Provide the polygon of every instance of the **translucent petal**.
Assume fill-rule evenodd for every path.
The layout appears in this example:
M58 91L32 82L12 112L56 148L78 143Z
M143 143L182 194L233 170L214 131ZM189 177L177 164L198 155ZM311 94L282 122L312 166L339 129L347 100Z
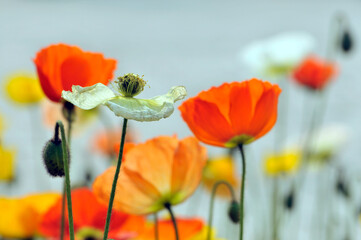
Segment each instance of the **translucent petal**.
M78 107L82 109L87 110L94 108L101 104L104 104L106 101L115 97L115 95L112 90L103 84L99 83L89 87L83 87L76 85L72 86L72 91L63 91L62 94L62 98L70 102Z
M177 86L170 89L170 90L167 94L154 97L150 99L140 99L118 96L106 102L105 105L109 107L115 114L116 116L120 116L129 119L140 121L155 121L168 117L173 113L174 109L174 102L183 99L187 93L185 87L181 86Z
M150 99L140 99L120 96L116 96L113 91L106 86L100 83L99 83L89 87L72 86L72 92L68 91L63 91L62 96L64 99L72 103L78 107L86 110L94 108L102 103L114 112L116 116L139 121L156 121L170 116L174 110L174 102L183 99L187 93L185 87L181 86L172 87L167 94L154 97Z

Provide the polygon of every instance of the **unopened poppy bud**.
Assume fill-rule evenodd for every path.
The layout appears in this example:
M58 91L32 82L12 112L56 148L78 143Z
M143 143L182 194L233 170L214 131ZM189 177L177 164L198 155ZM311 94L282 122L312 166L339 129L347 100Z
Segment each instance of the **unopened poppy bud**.
M48 141L45 146L43 150L43 154L42 155L44 163L48 173L52 176L55 177L60 176L58 177L63 177L64 175L63 153L62 141L59 137L59 128L56 124L54 138Z
M119 79L115 81L118 87L121 94L126 97L133 97L137 95L144 90L145 84L146 86L146 81L142 79L143 76L141 77L137 74L130 73L125 75L117 78Z
M294 192L293 190L285 197L284 201L284 205L286 209L291 210L293 209L294 205Z
M229 208L228 212L229 218L230 218L232 222L237 223L240 221L240 207L238 202L234 200L232 200L232 201Z
M347 53L351 51L353 46L353 41L349 31L347 30L346 29L343 33L341 40L341 48L343 51L343 52Z
M75 106L71 103L67 101L66 100L63 104L62 113L64 117L67 121L72 122L75 120Z

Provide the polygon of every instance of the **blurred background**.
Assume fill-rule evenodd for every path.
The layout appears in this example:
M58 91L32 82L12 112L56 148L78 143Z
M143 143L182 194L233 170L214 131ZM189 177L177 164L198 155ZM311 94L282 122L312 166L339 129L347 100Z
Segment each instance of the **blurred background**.
M340 170L348 183L347 187L352 194L351 201L345 201L335 197L336 207L325 211L336 211L336 215L328 216L332 221L330 229L336 231L331 239L361 239L359 216L361 205L361 171L360 156L361 120L359 74L361 56L359 47L361 14L361 4L360 0L278 1L181 1L26 1L0 0L0 114L3 119L1 142L7 148L13 149L16 155L15 178L11 183L0 183L0 195L21 196L28 193L61 189L61 180L48 177L41 159L41 151L46 141L52 137L53 126L47 126L45 122L49 116L56 116L57 111L49 113L45 99L38 104L27 106L15 103L7 96L6 85L10 75L19 72L37 73L32 60L40 49L54 43L65 43L78 46L86 51L101 52L108 58L115 58L118 62L115 76L131 73L143 75L149 86L139 97L146 98L166 93L172 86L185 85L189 97L224 82L241 81L255 77L276 82L281 80L254 71L242 60L242 51L253 42L265 39L284 32L299 31L307 33L315 39L312 53L325 58L332 30L333 19L340 13L347 19L347 25L353 40L353 49L346 55L337 54L333 57L338 66L338 74L328 86L322 126L337 126L343 129L339 136L342 142L332 163L333 170L321 172L320 166L313 166L307 175L306 182L297 201L302 206L291 214L285 213L281 224L281 239L322 239L317 232L322 226L313 223L318 219L313 214L321 205L314 203L314 196L325 188L330 189L337 185ZM248 239L267 239L259 233L269 229L269 201L272 190L271 180L264 174L263 161L265 154L274 150L277 126L270 133L246 148L248 167L246 205L246 234ZM121 120L104 108L99 108L102 117L92 117L75 129L72 142L72 156L71 177L74 185L82 184L85 178L93 178L105 170L108 165L105 156L94 150L95 135L105 129L104 122L116 129L121 127ZM281 144L291 144L304 136L304 125L311 121L313 96L286 76L280 81L287 81L287 131ZM171 117L155 122L129 122L138 143L156 136L177 134L181 138L192 134L177 109ZM199 190L192 199L176 208L176 212L186 215L194 214L207 218L209 196L201 197L203 190ZM222 227L228 221L224 211L227 207L226 201L219 199L214 222L220 236L235 240L237 226ZM225 153L224 149L207 146L210 157ZM280 203L290 190L290 182L281 186ZM192 210L191 201L205 202L199 207ZM316 182L323 182L322 188L316 187ZM84 169L88 169L90 176L86 176ZM320 202L329 202L327 197ZM239 155L235 155L239 166Z

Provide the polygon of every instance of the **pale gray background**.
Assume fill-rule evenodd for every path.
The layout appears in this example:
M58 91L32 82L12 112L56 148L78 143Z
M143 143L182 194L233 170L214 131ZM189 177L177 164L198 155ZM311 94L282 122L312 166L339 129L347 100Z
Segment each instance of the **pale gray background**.
M174 85L186 85L190 97L201 91L224 82L245 80L256 76L237 60L238 51L247 43L285 31L298 30L309 32L317 39L316 53L324 56L331 17L340 10L346 13L350 21L352 33L356 39L355 50L351 56L338 58L340 69L339 76L330 88L328 108L324 119L326 123L341 123L348 126L352 133L346 147L341 155L342 165L346 166L352 179L356 179L360 174L360 140L361 135L360 112L360 71L361 58L359 47L361 15L361 1L266 1L158 1L30 1L0 0L0 82L11 72L19 70L35 71L32 60L39 49L50 44L62 42L77 45L88 51L103 52L105 56L118 59L116 75L132 72L144 75L150 86L139 96L145 98L165 93ZM31 192L50 190L60 190L60 181L56 179L49 179L46 175L39 157L43 145L51 136L51 130L42 127L40 108L31 110L12 104L1 90L0 97L0 114L6 117L7 127L3 140L7 145L17 149L18 173L19 177L15 187L0 185L0 194L19 196ZM260 173L260 163L263 150L272 149L274 136L272 132L252 145L249 150L256 153L249 162L248 197L247 239L264 239L259 234L265 228L264 221L259 222L267 208L268 200L258 189L265 185L257 177ZM102 156L89 152L84 154L84 151L89 150L90 140L95 130L103 128L98 121L86 131L74 137L72 144L73 155L72 178L75 183L83 178L81 168L86 161L90 161L98 167L94 171L99 174L106 166L99 160ZM180 138L192 134L182 120L177 109L170 118L158 122L146 123L130 122L140 134L142 141L161 134L177 134ZM289 130L290 136L300 134L303 116L304 92L292 83L290 94ZM302 218L302 224L293 219L286 223L283 239L322 239L311 234L316 226L310 226L309 216ZM30 110L38 120L38 126L35 144L30 141ZM203 198L202 206L196 211L198 215L207 216L208 198ZM233 239L235 228L218 227L221 234ZM219 225L225 221L224 213L219 211L215 223ZM103 109L115 123L120 125L120 120L113 116L111 112ZM222 153L222 149L209 147L210 154ZM306 206L310 206L313 201L306 198ZM306 208L307 212L313 212L312 207ZM359 230L359 224L355 222L355 229ZM356 183L355 189L360 189Z

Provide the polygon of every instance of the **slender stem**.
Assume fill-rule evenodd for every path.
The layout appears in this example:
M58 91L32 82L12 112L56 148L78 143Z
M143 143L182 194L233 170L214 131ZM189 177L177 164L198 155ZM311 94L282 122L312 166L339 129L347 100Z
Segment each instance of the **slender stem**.
M154 232L155 236L154 234L155 240L159 240L159 236L158 221L158 215L156 211L153 215L154 215L154 230L155 228Z
M175 234L175 236L176 240L179 240L179 236L177 224L174 214L171 208L171 205L168 203L164 204L165 207L169 212L170 213L174 228Z
M65 218L65 208L66 200L65 202L66 196L66 180L64 178L63 182L62 197L61 219L61 225L60 236L60 240L64 240L64 236ZM70 147L71 138L72 122L72 120L73 116L67 116L69 117L65 117L67 121L67 142ZM58 127L56 127L55 130L55 137L59 136L58 131ZM72 111L68 113L74 115L76 111Z
M61 121L58 121L57 124L59 125L61 132L62 145L63 155L63 160L65 177L66 187L67 204L68 208L68 216L69 226L70 240L74 240L74 230L73 219L72 208L71 191L71 187L69 171L68 158L68 149L66 137L64 127Z
M207 240L210 240L211 238L211 233L213 218L213 212L215 195L219 185L224 184L229 190L232 196L232 200L235 200L235 194L232 187L229 182L221 180L222 181L217 181L214 185L212 189L211 199L209 211L208 225Z
M65 201L66 197L66 187L65 178L63 181L62 198L61 216L61 223L60 236L60 240L64 240L64 236L65 220L65 209L66 199Z
M124 144L125 142L125 137L126 133L127 123L128 119L124 118L123 125L121 140L119 154L115 173L110 196L108 208L107 213L106 223L105 226L103 240L107 240L109 228L111 217L112 210L115 194L117 183L118 178L122 161Z
M243 232L244 210L244 191L245 185L246 167L246 162L244 153L243 144L238 145L238 146L241 153L242 161L242 178L240 196L240 240L243 240Z

